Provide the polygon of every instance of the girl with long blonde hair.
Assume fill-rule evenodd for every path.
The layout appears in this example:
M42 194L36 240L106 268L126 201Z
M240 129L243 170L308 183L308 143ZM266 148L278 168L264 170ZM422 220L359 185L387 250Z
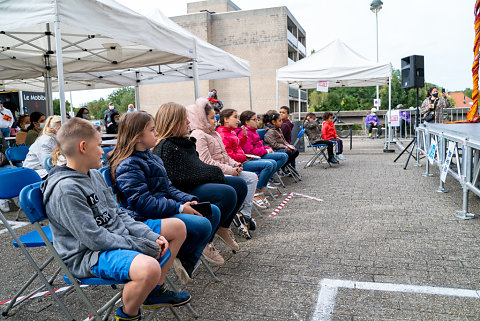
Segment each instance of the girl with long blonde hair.
M158 155L162 160L168 175L173 185L178 189L196 196L200 202L209 202L216 205L220 210L221 216L218 230L213 230L209 242L203 252L206 259L213 264L224 264L224 259L212 243L215 233L230 247L235 250L240 249L230 229L230 225L243 202L247 193L247 186L244 180L238 177L225 177L221 169L217 166L207 164L201 161L196 151L196 139L189 137L189 122L186 108L182 105L171 102L160 106L155 117L155 125L158 133L157 144L153 150L154 154Z
M191 281L194 268L210 238L210 233L217 228L220 216L219 210L215 205L211 205L212 216L206 218L194 209L198 199L196 196L182 192L174 187L168 177L161 159L150 150L157 144L157 133L155 129L153 117L148 113L141 111L123 114L120 120L117 144L108 157L113 181L121 206L131 211L133 218L139 221L146 221L152 219L178 218L185 224L187 231L187 237L180 250L174 262L174 267L177 274L182 283L186 284Z

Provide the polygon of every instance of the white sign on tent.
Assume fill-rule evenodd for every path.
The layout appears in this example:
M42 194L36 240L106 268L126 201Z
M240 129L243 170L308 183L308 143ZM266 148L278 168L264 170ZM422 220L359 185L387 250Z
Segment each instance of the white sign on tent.
M328 81L318 81L317 84L317 88L316 90L320 92L328 92Z

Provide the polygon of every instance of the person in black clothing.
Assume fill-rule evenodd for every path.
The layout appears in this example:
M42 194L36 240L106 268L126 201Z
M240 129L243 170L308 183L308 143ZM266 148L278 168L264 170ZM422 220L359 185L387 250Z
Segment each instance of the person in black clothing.
M104 124L107 129L113 122L113 114L115 113L119 114L119 111L114 108L114 106L113 102L110 102L107 109L104 114Z
M161 158L172 185L182 191L196 196L201 203L207 201L215 205L220 209L221 215L219 227L216 233L230 247L235 250L239 248L229 227L244 201L247 194L247 184L241 177L225 176L219 167L207 164L201 161L196 150L196 138L189 137L187 111L184 106L174 103L168 103L160 106L155 117L155 126L158 133L158 142L153 152ZM211 263L223 263L223 258L213 245L213 236L203 253Z
M120 119L120 115L119 113L114 111L112 114L113 121L106 129L106 133L109 134L118 134L118 126Z

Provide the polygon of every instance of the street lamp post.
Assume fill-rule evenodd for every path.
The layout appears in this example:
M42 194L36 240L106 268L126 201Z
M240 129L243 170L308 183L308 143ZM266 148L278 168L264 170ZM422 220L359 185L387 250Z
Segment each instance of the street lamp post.
M382 8L383 2L380 0L373 0L370 5L370 10L375 13L376 17L376 52L377 64L379 61L379 53L378 47L379 49L378 42L378 13ZM377 101L379 98L379 87L377 84L376 89L376 95Z

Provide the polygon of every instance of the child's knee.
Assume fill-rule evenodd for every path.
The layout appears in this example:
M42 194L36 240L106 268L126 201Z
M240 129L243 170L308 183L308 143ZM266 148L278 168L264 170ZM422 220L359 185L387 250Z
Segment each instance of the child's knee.
M185 224L183 221L177 218L171 218L172 226L172 230L175 231L176 238L185 240L186 238L187 232Z
M145 255L141 254L137 255L131 265L129 273L131 280L141 281L139 280L157 282L158 278L160 278L161 274L161 268L157 260L155 258Z

